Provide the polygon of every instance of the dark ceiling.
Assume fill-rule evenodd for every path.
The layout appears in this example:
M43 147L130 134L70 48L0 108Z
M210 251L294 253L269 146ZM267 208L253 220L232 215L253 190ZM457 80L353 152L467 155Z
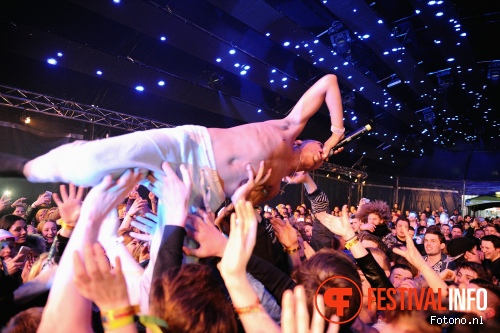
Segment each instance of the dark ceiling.
M370 135L350 144L333 162L343 166L360 168L369 173L448 179L499 180L500 70L500 1L334 0L317 1L191 0L160 1L120 0L27 1L3 1L0 6L2 18L0 84L67 100L177 125L192 123L212 127L224 127L284 117L305 90L324 74L333 73L339 77L344 104L346 129L350 131L369 123L374 127ZM309 123L301 136L324 141L329 137L328 110L322 109ZM106 128L110 135L120 134L112 128Z

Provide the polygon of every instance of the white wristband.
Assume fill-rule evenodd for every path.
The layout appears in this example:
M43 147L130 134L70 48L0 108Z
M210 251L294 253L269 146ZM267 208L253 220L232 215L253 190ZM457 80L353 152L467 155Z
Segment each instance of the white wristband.
M345 127L340 129L341 128L338 128L333 125L331 127L331 132L334 134L340 135L344 134L345 130Z

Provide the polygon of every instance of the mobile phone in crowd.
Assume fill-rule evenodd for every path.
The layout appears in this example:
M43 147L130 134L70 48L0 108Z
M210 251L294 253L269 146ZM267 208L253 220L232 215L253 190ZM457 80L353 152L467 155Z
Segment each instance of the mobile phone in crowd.
M17 257L17 262L23 262L27 257L30 252L31 251L29 247L25 246L22 246L19 251Z

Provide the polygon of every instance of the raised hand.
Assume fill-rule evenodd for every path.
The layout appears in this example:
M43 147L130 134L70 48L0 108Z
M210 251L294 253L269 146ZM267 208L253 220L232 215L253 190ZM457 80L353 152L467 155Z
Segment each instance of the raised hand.
M143 176L139 169L137 167L135 170L126 170L118 180L114 181L110 175L104 177L100 184L92 188L86 197L82 205L80 213L80 220L84 214L84 218L90 221L95 221L102 222L107 216L109 212L114 211L116 215L116 206L122 202L123 198L137 183Z
M74 227L79 217L84 191L84 187L79 187L77 191L74 184L69 184L69 195L65 185L60 185L60 196L56 193L53 194L53 199L57 206L59 210L62 219L69 227Z
M304 241L304 253L307 259L311 258L316 252L307 241Z
M130 237L131 236L142 241L152 241L152 235L156 229L159 221L158 216L151 213L146 213L145 217L137 216L135 220L131 222L131 225L136 228L145 233L145 234L133 232L130 233Z
M143 210L144 207L147 206L147 200L139 197L137 197L132 204L127 213L127 214L131 215L135 215L136 214L140 211Z
M308 173L304 171L300 171L295 173L294 174L292 177L288 176L283 179L283 181L292 184L301 184L307 181L309 176L308 177Z
M328 159L330 151L340 140L344 138L344 134L339 135L335 134L331 134L333 135L324 143L323 148L323 159ZM332 153L337 154L343 151L344 147L341 147Z
M316 308L313 308L313 317L311 321L308 312L306 294L303 286L298 285L293 292L290 290L286 290L283 295L282 303L281 330L282 333L293 333L297 332L312 333L324 333L325 321L321 316ZM318 307L322 313L325 313L325 304L323 300L323 297L320 293L317 297L317 301ZM337 324L330 323L328 327L327 333L337 333L339 330L339 325ZM334 314L330 320L339 322L339 319Z
M126 283L122 270L120 258L116 256L116 264L112 273L110 264L100 244L96 243L93 246L88 244L84 247L83 260L76 251L73 256L74 270L74 282L81 295L95 303L101 311L105 311L130 306L129 301Z
M344 239L348 239L354 236L355 234L349 221L347 209L347 205L344 205L342 209L342 213L341 217L334 216L325 212L315 214L316 218L332 232L337 235L343 237Z
M369 231L373 233L374 232L376 228L375 225L374 225L370 223L361 223L360 226L360 230L362 230Z
M12 199L5 194L4 193L0 199L0 211L1 211L7 207L10 204L11 200Z
M236 190L231 198L232 203L236 203L241 200L248 200L249 196L252 191L258 191L263 189L263 185L269 178L271 174L272 169L270 168L265 175L264 172L264 161L261 161L257 173L254 178L254 173L252 168L250 164L247 164L246 169L248 176L248 181Z
M199 258L214 257L222 257L228 240L216 227L211 215L199 209L198 212L201 217L197 215L190 215L188 216L186 228L188 236L192 238L199 243L200 247L195 249L193 248L183 247L183 250L186 255L194 256Z
M426 263L422 256L418 250L415 246L411 237L408 231L405 227L403 230L405 235L406 244L406 248L393 248L393 252L407 259L409 263L418 268L423 264L426 265Z
M168 162L165 162L161 165L165 175L156 175L154 181L148 184L148 189L156 195L160 200L159 211L164 209L164 216L168 218L167 224L180 226L184 227L185 226L188 209L188 204L191 191L192 179L187 168L181 164L179 168L182 176L182 180L179 178L171 167Z
M44 205L49 205L51 201L51 196L50 192L45 192L41 194L40 194L37 199L33 204L36 208L37 207Z
M18 253L15 257L6 259L4 261L6 265L8 274L10 275L14 274L18 271L23 268L25 264L25 260L20 260L21 256L23 256L22 254Z
M11 205L12 208L14 208L20 205L22 205L24 200L26 200L26 198L22 197L14 201Z
M285 248L290 249L296 249L299 245L297 231L288 221L284 221L278 218L270 218L270 222L279 241Z
M248 201L239 201L235 206L236 214L231 214L231 229L228 241L221 262L221 274L225 280L228 278L242 278L246 279L246 267L255 245L257 228L257 221L252 204Z

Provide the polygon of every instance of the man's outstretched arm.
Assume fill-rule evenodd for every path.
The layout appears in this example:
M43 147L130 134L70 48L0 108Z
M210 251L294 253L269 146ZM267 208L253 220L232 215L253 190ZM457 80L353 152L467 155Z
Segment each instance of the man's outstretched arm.
M290 122L291 130L295 132L295 138L301 133L307 122L318 110L325 101L330 113L331 124L334 130L331 137L325 143L323 151L323 158L327 157L330 150L343 136L343 132L344 126L342 101L336 75L328 74L320 79L306 91L294 107L289 115L284 119ZM335 131L337 129L341 131Z

